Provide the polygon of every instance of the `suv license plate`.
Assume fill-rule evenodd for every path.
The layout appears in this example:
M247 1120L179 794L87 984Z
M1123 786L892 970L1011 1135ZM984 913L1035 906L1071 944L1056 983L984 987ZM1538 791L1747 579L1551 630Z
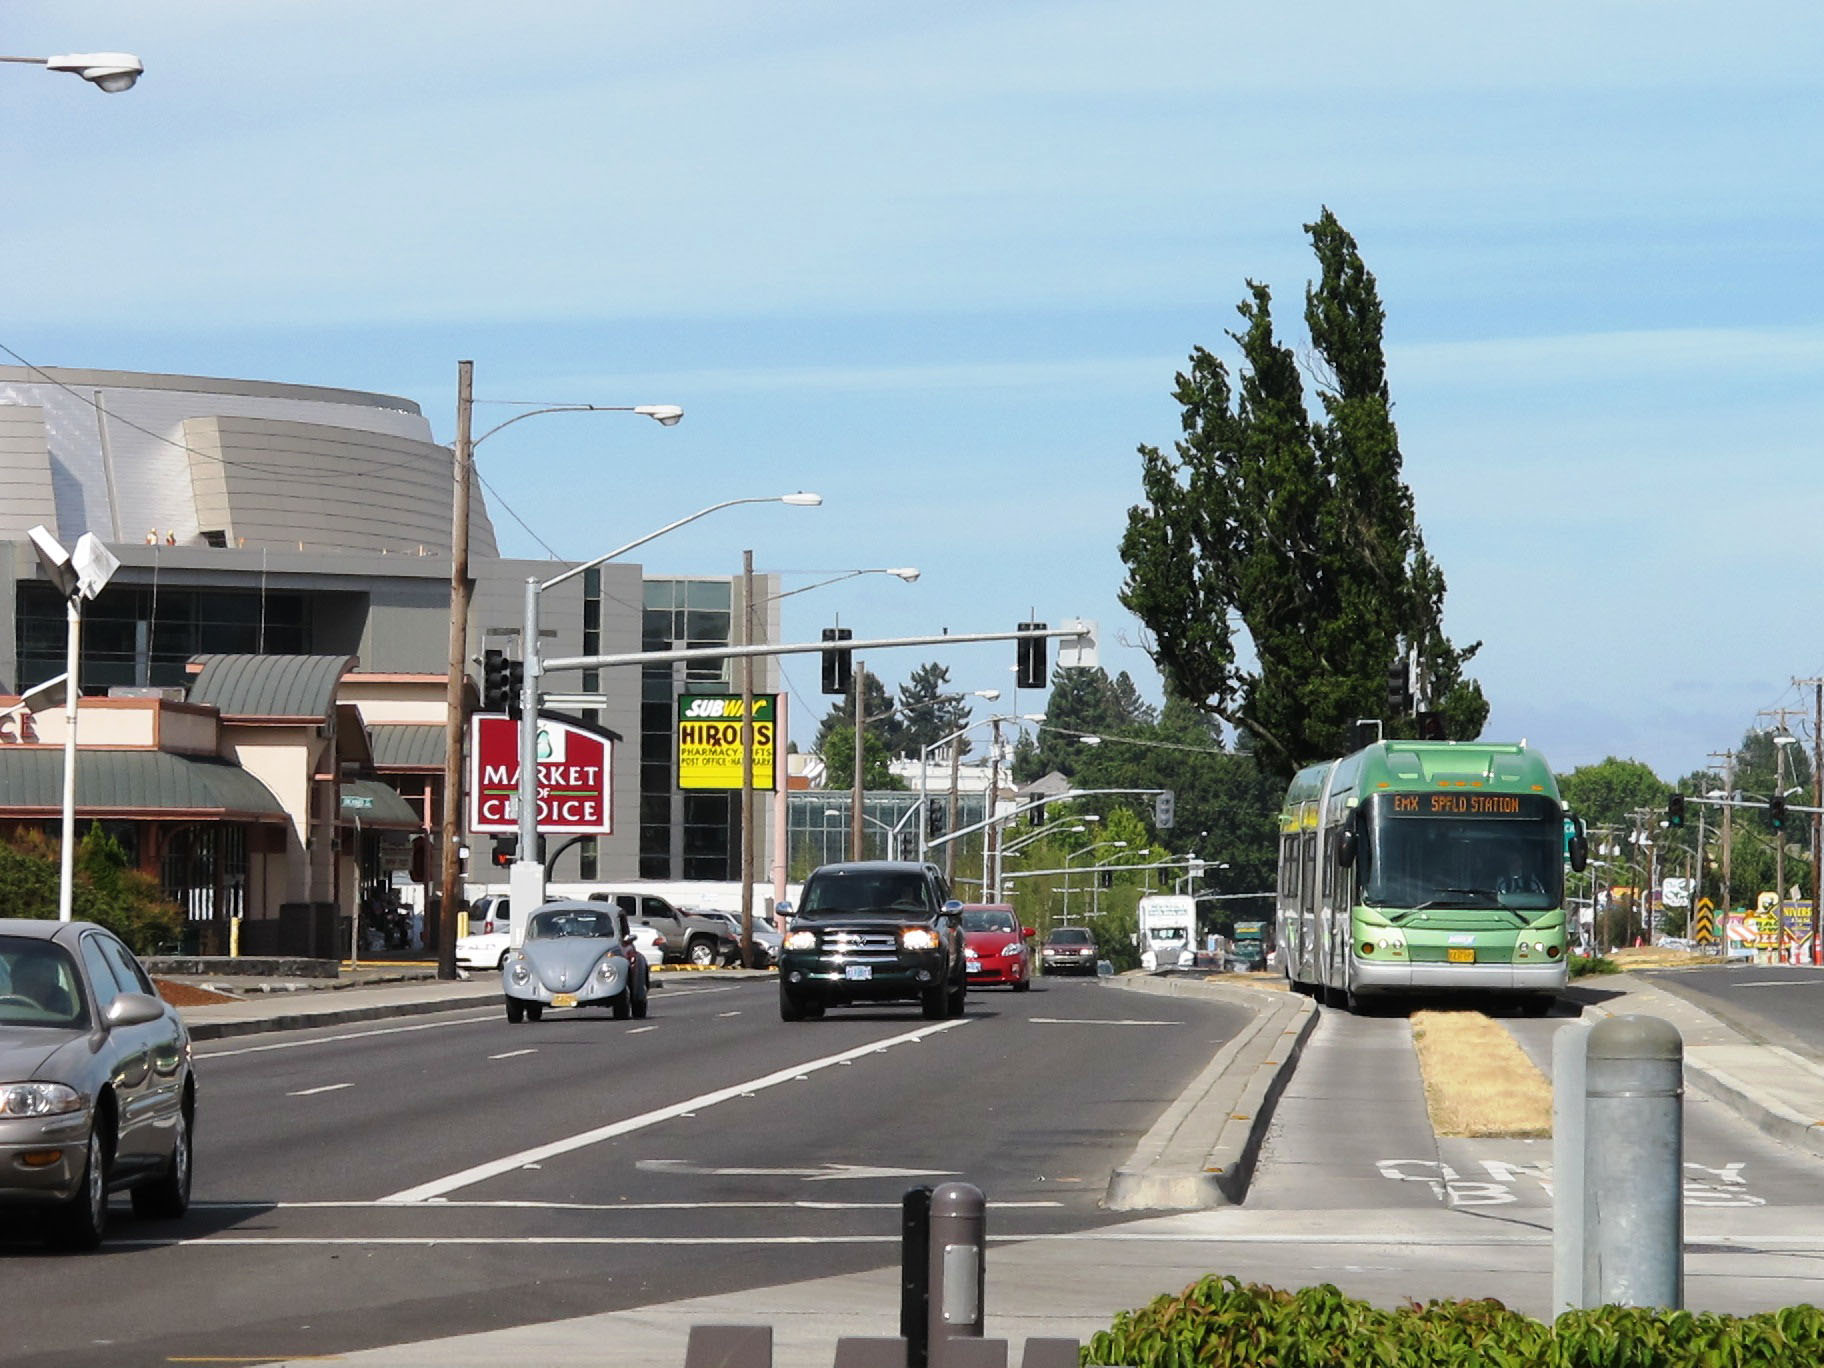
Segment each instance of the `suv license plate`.
M556 1008L567 1008L576 1006L577 1000L574 994L558 993L553 995L550 1005Z
M872 976L872 967L868 965L850 965L845 967L845 978L849 980L870 980Z
M1448 963L1475 963L1475 950L1471 948L1449 948L1447 952Z

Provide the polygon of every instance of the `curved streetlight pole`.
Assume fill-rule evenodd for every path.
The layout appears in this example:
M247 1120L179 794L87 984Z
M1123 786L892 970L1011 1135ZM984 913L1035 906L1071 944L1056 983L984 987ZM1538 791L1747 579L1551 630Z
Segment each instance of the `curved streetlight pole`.
M1066 870L1064 886L1064 897L1063 920L1069 922L1069 909L1070 883L1069 866L1074 858L1105 848L1126 849L1129 843L1124 840L1107 840L1087 846L1080 850L1066 854L1063 861Z
M36 64L54 71L63 71L78 75L104 92L119 93L131 89L145 69L141 60L132 54L114 52L69 54L46 57L0 56L0 63Z
M451 621L446 699L444 788L440 827L439 914L437 920L438 978L449 980L456 978L455 943L462 877L460 835L463 804L463 751L467 721L466 697L469 621L474 582L470 572L469 539L474 447L502 429L537 413L572 411L625 411L650 417L664 426L674 426L682 418L683 409L674 405L619 407L587 405L553 406L520 413L471 439L473 361L458 362L457 427L454 444L452 522Z

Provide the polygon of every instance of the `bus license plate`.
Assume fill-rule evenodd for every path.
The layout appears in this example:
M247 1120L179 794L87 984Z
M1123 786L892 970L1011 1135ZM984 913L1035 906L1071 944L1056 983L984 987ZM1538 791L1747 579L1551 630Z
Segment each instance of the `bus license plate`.
M850 965L845 967L845 977L849 980L870 980L872 975L872 967L868 965Z
M577 1000L574 994L557 993L552 996L551 1005L555 1008L568 1008L576 1006Z
M1448 962L1455 963L1475 963L1475 950L1471 948L1449 948L1447 952Z

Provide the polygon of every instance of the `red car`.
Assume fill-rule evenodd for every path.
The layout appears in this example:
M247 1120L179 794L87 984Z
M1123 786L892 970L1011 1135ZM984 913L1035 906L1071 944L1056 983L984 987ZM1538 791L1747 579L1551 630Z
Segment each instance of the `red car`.
M961 916L966 948L966 971L969 984L1007 984L1017 993L1030 990L1032 974L1032 956L1029 942L1036 934L1034 928L1021 926L1010 904L964 905Z

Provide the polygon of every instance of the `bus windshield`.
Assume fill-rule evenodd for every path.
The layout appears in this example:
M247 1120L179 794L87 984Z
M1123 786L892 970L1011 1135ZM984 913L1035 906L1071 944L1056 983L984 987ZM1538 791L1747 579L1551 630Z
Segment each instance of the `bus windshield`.
M1563 822L1560 806L1545 795L1497 795L1443 793L1415 795L1379 794L1365 806L1364 836L1358 847L1357 872L1365 905L1410 911L1430 909L1500 909L1530 914L1558 907L1562 902Z

